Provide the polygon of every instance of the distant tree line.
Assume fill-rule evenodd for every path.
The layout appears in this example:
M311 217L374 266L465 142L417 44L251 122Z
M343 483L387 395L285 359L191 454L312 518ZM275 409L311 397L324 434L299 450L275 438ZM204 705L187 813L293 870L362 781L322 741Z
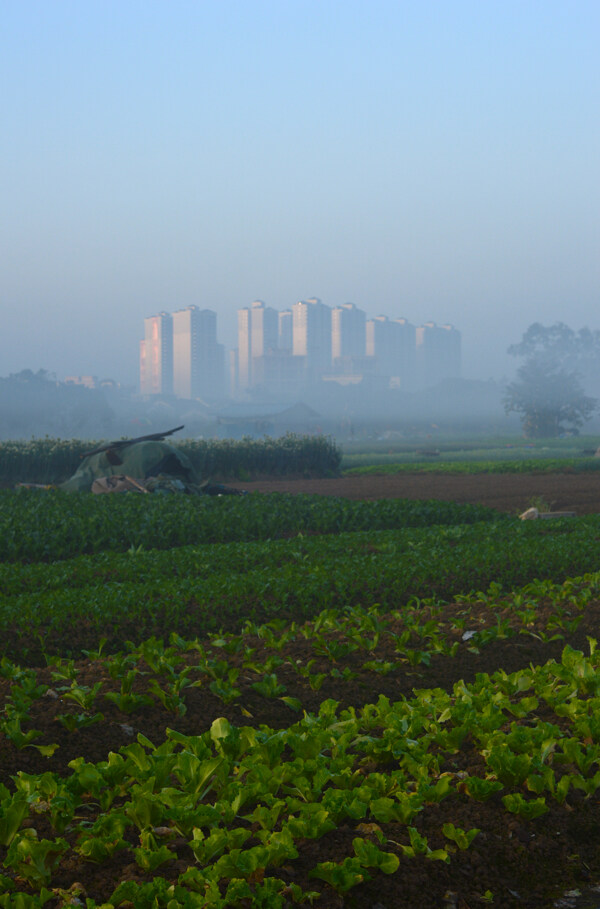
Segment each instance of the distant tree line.
M4 439L24 439L46 435L65 438L78 437L103 437L113 429L115 416L102 391L75 384L59 382L45 370L41 369L36 372L27 369L6 378L0 378L0 437Z

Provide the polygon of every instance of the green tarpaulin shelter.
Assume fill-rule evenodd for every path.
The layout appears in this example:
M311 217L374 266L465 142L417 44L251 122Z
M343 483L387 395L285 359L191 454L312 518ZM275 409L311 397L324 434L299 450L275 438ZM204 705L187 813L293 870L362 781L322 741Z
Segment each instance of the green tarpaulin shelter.
M164 441L136 441L90 454L86 457L74 475L59 487L68 492L90 491L94 480L107 476L124 475L140 480L161 475L180 479L187 484L198 484L199 480L188 457L172 445Z

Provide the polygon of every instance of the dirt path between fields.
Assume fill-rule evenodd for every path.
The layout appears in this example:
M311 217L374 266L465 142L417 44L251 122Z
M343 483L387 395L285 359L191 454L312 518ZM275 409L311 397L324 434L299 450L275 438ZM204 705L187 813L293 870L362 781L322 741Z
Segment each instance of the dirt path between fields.
M335 479L277 480L263 480L245 483L244 488L251 492L269 492L302 493L339 496L352 499L375 500L385 498L436 499L461 503L482 504L509 513L519 513L542 499L545 504L542 510L562 510L585 514L600 512L600 472L577 474L556 473L548 474L496 474L456 475L403 473L385 476L344 477Z

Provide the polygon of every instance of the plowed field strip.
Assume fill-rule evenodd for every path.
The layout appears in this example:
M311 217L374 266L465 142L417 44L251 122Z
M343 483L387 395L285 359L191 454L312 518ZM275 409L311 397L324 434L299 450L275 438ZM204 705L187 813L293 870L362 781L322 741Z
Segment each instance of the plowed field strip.
M555 473L551 474L485 474L463 475L404 473L395 475L296 480L285 479L256 481L243 484L247 491L303 493L369 500L397 498L418 499L435 499L463 504L480 504L509 513L519 513L531 505L533 499L543 499L551 510L570 510L582 515L600 512L600 474L588 472L584 474Z

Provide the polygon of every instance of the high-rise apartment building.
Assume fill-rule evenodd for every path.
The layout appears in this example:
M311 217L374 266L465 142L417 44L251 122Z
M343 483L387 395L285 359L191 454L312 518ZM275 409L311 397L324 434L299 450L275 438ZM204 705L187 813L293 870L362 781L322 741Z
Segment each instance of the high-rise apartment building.
M420 387L429 387L446 379L459 377L461 372L461 333L449 324L437 326L435 322L428 322L416 329L416 347L417 371Z
M410 390L416 386L415 370L416 358L416 327L403 318L391 320L386 316L380 315L366 322L366 350L367 356L374 358L375 367L377 374L388 377L403 390Z
M305 301L299 301L292 306L293 330L293 356L304 358L306 379L309 383L315 381L331 371L331 339L332 335L331 320L331 308L325 305L317 298L310 298Z
M229 389L231 395L235 396L239 388L238 355L238 349L236 348L229 351L228 367Z
M241 391L262 383L264 379L262 365L263 358L278 348L279 321L279 314L275 309L268 307L261 301L254 301L251 306L238 310L238 386Z
M237 387L240 391L244 391L250 387L251 381L251 310L247 306L237 311L238 321L237 375Z
M308 298L279 313L259 300L238 311L238 346L229 359L230 393L237 394L253 389L255 394L276 395L290 399L301 394L301 389L322 379L343 384L356 383L369 373L371 385L379 375L381 383L407 391L429 387L449 378L459 377L461 369L461 334L452 325L427 322L417 328L405 319L380 316L367 320L365 312L349 302L331 309L316 298ZM216 312L191 305L172 314L163 311L144 320L144 337L140 344L140 385L143 395L174 394L181 398L214 401L226 394L224 347L216 340Z
M292 311L290 309L279 312L278 317L279 321L278 340L278 348L282 351L288 351L291 353L293 345L293 331L292 324L293 322Z
M173 324L171 315L165 312L144 319L145 334L140 346L140 389L142 394L173 394Z
M261 301L255 301L251 307L251 359L255 360L278 348L279 314L274 308L268 307Z
M365 330L366 320L366 314L352 303L346 303L334 308L331 313L332 325L332 356L333 360L344 357L364 357L366 352L366 334Z
M216 325L217 317L214 311L206 309L202 310L193 305L173 313L173 388L176 396L189 399L193 398L214 399L222 396L224 389L224 348L217 342Z

